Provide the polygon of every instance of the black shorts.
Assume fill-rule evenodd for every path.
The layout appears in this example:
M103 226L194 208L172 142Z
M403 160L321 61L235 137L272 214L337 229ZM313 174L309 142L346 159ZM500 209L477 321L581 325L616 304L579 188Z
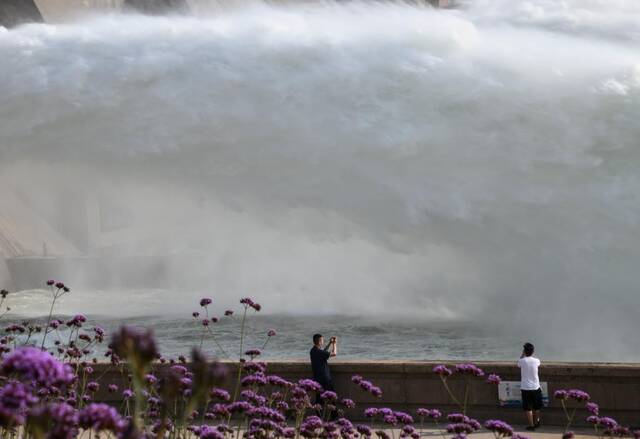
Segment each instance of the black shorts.
M539 410L543 407L542 395L542 391L540 388L536 390L521 390L522 398L522 406L525 411Z

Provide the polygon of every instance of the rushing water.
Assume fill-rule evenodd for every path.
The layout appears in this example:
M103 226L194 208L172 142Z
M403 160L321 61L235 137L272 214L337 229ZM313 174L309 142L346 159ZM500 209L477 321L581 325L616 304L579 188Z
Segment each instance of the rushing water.
M640 4L635 0L477 0L452 10L383 2L281 4L245 3L197 17L155 17L104 15L60 25L30 25L0 32L0 185L60 228L82 253L93 255L189 255L180 272L208 281L211 295L227 302L252 294L276 313L353 315L383 321L410 319L421 335L432 321L465 322L499 329L486 343L468 344L469 331L431 355L458 356L455 345L481 356L510 357L511 335L532 339L562 358L636 360L639 305L640 217ZM124 297L97 288L74 290L74 309L109 315L166 315L187 310L203 292L186 286L165 291L124 291ZM402 330L392 324L395 350L363 344L364 336L352 345L371 347L353 355L425 357ZM79 200L96 206L102 229L86 231L85 210L75 210Z

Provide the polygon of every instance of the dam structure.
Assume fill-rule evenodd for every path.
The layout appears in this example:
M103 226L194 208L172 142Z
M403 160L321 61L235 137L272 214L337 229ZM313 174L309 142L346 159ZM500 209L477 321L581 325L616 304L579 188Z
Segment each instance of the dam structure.
M56 309L60 314L97 314L115 325L129 317L168 329L162 339L175 348L192 327L173 330L204 296L230 306L246 295L256 298L296 334L281 350L307 338L310 327L290 321L299 316L318 316L319 333L339 326L354 337L352 358L451 358L512 359L526 340L536 344L543 360L640 361L636 338L640 301L637 262L640 258L640 179L638 175L640 126L640 4L636 0L592 1L468 0L452 8L433 8L427 2L207 0L136 2L120 0L32 0L44 22L32 7L15 8L0 30L0 84L0 287L12 291L10 308L42 316L43 283L49 278L64 281L73 291ZM472 331L438 330L434 324L453 322ZM361 347L368 340L380 341L378 357Z

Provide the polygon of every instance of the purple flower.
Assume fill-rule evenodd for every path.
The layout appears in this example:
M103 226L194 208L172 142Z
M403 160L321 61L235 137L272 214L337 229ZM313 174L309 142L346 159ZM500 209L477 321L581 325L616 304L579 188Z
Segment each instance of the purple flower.
M113 407L102 403L92 403L80 411L78 417L80 426L85 429L92 429L95 431L107 430L116 433L120 431L124 425L124 421Z
M198 429L197 436L202 439L224 439L225 435L216 428L212 426L204 425Z
M284 428L283 428L280 434L285 438L288 439L292 439L294 438L296 434L296 430L294 428L290 427L286 427Z
M433 372L439 375L444 378L450 376L452 373L452 371L444 365L438 365L433 368Z
M245 352L245 356L246 355L252 358L256 357L260 355L261 355L261 351L258 349L250 349Z
M379 387L373 386L369 389L369 393L373 396L376 397L381 397L382 395L382 391Z
M338 398L336 393L332 391L325 391L321 393L320 398L326 401L337 401Z
M157 383L157 380L158 381L156 376L152 374L146 374L144 378L146 383L150 385Z
M298 381L298 385L302 388L307 391L320 391L322 390L322 386L320 384L313 380L309 379L302 379Z
M94 392L98 391L99 387L99 385L97 382L93 381L87 383L86 387L90 392Z
M59 289L63 289L65 286L63 282L56 282L55 285L55 287Z
M351 409L355 407L356 405L354 401L351 399L345 398L341 400L341 404L345 407L349 409Z
M77 423L78 425L78 413L74 407L61 401L60 403L54 403L39 407L32 410L29 415L29 423L38 427L39 429L47 432L46 438L57 439L75 439L78 434Z
M240 303L246 307L252 306L254 305L254 301L250 298L242 298L240 301Z
M234 312L233 310L226 310L224 314L226 316L232 316Z
M133 398L135 395L134 391L131 389L125 389L122 393L123 399L125 399L125 400Z
M30 390L22 383L15 381L11 381L0 388L0 425L5 426L10 426L14 424L23 424L25 421L25 416L30 406L37 402L37 398L31 394Z
M447 418L450 422L455 423L466 423L469 419L468 417L463 414L459 413L452 413L447 416Z
M453 424L448 424L446 427L447 432L452 433L458 434L462 434L464 435L473 433L473 429L468 424L464 423L451 423Z
M611 429L618 425L617 420L616 422L613 418L607 417L603 417L599 419L599 424L606 428Z
M241 384L243 387L254 386L263 386L267 384L266 378L263 374L259 373L254 374L246 376L241 380Z
M193 318L197 318L195 319L199 318L200 314L199 312L196 311L192 312L192 314Z
M110 347L119 358L126 358L130 356L137 359L141 363L146 364L152 362L158 355L157 347L151 330L143 331L139 329L127 326L122 326L112 337L112 341Z
M496 385L501 383L501 377L496 374L490 374L487 378L487 383L492 384L496 384Z
M365 408L364 415L365 417L370 418L377 416L379 412L377 408L371 407L366 409Z
M291 387L292 383L278 376L274 375L270 375L266 377L268 384L278 387L282 387L286 388Z
M109 393L113 393L117 392L118 388L119 387L115 384L109 384L107 388L107 389Z
M39 384L45 386L56 386L67 385L73 381L75 377L70 366L60 362L48 353L32 347L25 347L16 350L6 356L1 367L2 374L16 376L22 381L34 381Z
M468 363L466 364L459 364L455 366L456 373L471 375L475 376L480 377L484 376L484 371L475 365L473 364Z
M249 403L245 401L238 401L236 402L228 405L228 408L230 412L235 413L241 413L249 411L253 406Z
M554 393L554 398L562 400L566 400L568 397L568 393L566 390L560 389L561 390L556 390Z
M631 436L631 432L629 428L619 425L618 425L613 428L612 433L617 436L620 437L624 437Z
M573 399L579 402L582 402L590 400L590 395L587 393L581 390L575 389L570 389L572 390L568 390L567 394L569 398Z
M394 425L396 425L398 421L398 419L392 414L387 415L383 416L383 422L387 424Z
M591 424L596 425L600 424L600 419L598 416L594 415L591 415L586 418L586 422L590 423Z
M351 377L351 381L355 384L358 385L363 381L363 377L359 375L354 375Z
M361 436L370 437L371 437L372 433L372 431L370 427L366 425L361 425L361 424L356 426L356 430Z
M210 304L212 303L212 299L208 298L202 298L200 301L200 306L202 307L206 307Z
M230 400L230 394L226 390L217 388L214 388L210 390L210 396L213 398L228 401Z
M593 415L598 415L599 413L599 408L598 404L592 402L588 402L585 406L586 410Z
M499 436L509 437L513 435L513 428L508 424L502 421L498 420L489 420L484 423L485 428L493 432Z
M391 439L388 433L387 433L383 430L378 430L375 432L377 436L381 439Z
M46 283L47 286L52 286L57 282L54 280L48 280Z
M207 319L203 319L201 323L203 327L204 325L205 327L209 325L209 320Z
M267 332L267 336L270 337L276 336L276 332L275 329L269 329Z
M66 325L70 327L74 326L77 327L81 327L83 323L85 323L87 320L86 316L82 315L83 314L78 314L68 321L67 320Z
M406 413L402 412L395 412L394 415L399 421L401 423L406 425L413 424L414 420L412 416Z
M440 419L442 416L442 412L439 411L441 410L435 409L430 409L420 408L415 412L422 418Z

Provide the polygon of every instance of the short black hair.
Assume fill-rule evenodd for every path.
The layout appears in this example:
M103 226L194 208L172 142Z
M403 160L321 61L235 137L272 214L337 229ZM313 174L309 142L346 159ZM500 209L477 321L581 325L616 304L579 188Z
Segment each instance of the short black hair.
M320 338L324 337L319 333L317 333L313 335L313 341L314 345L319 343Z
M525 355L528 356L529 356L533 355L534 351L534 345L531 343L528 342L523 345Z

